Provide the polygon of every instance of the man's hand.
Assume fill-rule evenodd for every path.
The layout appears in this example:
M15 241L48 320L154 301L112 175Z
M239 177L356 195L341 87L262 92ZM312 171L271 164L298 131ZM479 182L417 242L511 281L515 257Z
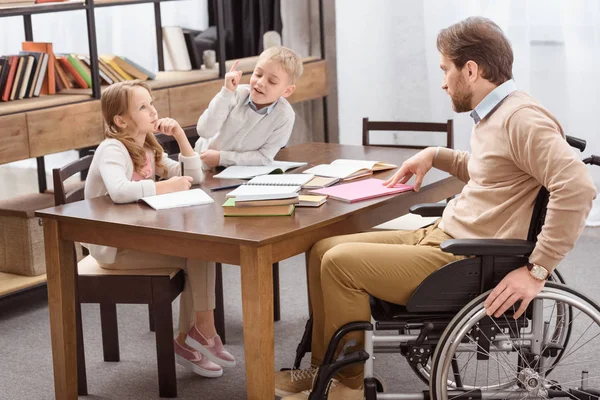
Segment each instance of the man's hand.
M242 75L242 71L236 71L236 67L237 67L239 61L235 61L230 70L225 76L225 78L224 87L233 92L235 92L236 89L241 79Z
M526 266L525 266L510 272L505 276L490 294L485 301L484 306L489 316L493 315L497 318L499 317L519 300L521 300L521 305L514 315L514 319L518 319L525 311L530 302L539 294L545 285L545 281L535 279L529 272Z
M426 174L433 166L433 160L435 156L436 148L431 147L423 150L404 162L399 170L389 179L383 183L386 186L391 188L398 183L404 184L414 175L416 175L416 179L414 187L414 190L418 192L422 183L423 179Z
M181 135L185 135L183 130L177 121L171 118L163 118L156 121L154 128L155 132L163 133L163 134L177 138L177 137Z
M203 162L208 166L212 168L218 166L220 161L220 151L214 150L207 150L200 153L200 157Z

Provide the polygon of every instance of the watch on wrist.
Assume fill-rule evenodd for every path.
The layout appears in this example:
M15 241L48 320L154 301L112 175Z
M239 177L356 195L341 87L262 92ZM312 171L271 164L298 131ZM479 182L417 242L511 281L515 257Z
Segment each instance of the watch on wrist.
M530 274L537 280L538 280L542 281L547 279L549 275L549 271L545 268L542 266L535 264L531 263L527 263L527 268Z

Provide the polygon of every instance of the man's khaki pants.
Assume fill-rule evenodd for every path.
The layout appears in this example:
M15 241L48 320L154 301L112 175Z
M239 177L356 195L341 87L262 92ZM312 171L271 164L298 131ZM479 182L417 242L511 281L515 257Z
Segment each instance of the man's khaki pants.
M426 277L441 267L453 261L464 258L443 252L439 247L442 242L453 238L438 228L439 220L433 225L414 231L395 231L371 232L327 238L316 243L308 253L308 281L313 320L312 345L312 364L318 367L321 363L330 340L337 329L347 323L355 321L371 321L369 295L396 304L405 305L416 288ZM345 385L354 388L362 387L363 380L363 365L353 365L344 369L340 378ZM355 332L347 336L346 342L352 339L356 340L358 348L363 348L364 332Z
M180 333L187 333L195 321L195 312L215 309L215 263L201 260L169 256L159 254L142 252L123 249L119 249L114 264L100 264L102 268L111 269L147 269L178 268L185 271L185 282L183 291L180 296L180 305L178 327Z

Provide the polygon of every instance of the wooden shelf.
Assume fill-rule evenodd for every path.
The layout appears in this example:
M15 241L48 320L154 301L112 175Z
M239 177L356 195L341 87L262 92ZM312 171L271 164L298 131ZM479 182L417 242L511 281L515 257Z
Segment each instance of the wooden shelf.
M45 96L0 104L0 164L36 157L68 150L96 145L102 141L104 129L99 100L90 98L90 89L77 89L78 94ZM148 81L153 90L155 105L160 115L174 117L183 127L195 125L199 117L221 88L223 83L216 70L195 70L184 72L171 71L159 73L156 80ZM291 104L320 98L328 94L327 71L327 61L314 58L305 60L304 73L296 83L296 92L288 99ZM247 71L242 78L241 83L248 83L257 58L253 57L240 62L240 70Z
M83 0L66 0L68 1L53 3L43 3L39 4L23 2L25 3L18 3L4 4L0 5L0 17L16 16L21 15L47 13L80 10L86 9Z
M91 90L89 94L68 94L46 95L31 98L0 103L0 116L4 115L27 112L29 111L48 108L87 101L91 100Z

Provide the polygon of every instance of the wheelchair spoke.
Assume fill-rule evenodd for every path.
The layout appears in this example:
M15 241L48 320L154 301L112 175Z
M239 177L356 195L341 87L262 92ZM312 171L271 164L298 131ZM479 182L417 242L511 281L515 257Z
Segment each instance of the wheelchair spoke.
M568 358L578 350L585 345L590 342L597 337L600 336L600 332L593 337L585 342L575 349L566 354L557 365L564 361L564 360ZM593 322L588 327L585 332L581 335L577 342L571 347L575 346L591 326Z

